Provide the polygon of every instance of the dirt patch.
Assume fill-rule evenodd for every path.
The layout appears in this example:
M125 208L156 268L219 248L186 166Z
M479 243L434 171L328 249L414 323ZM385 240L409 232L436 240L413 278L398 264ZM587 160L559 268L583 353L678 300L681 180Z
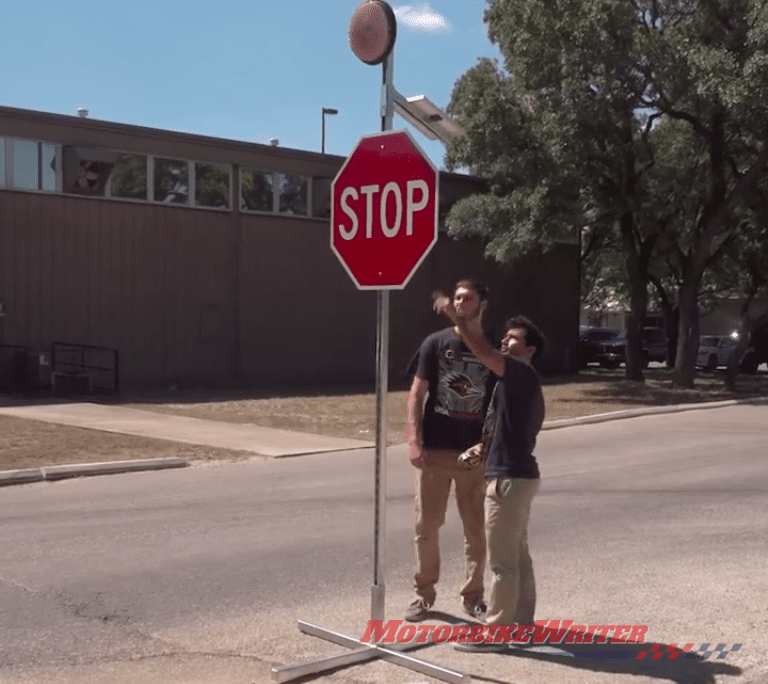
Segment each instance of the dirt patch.
M249 423L282 429L373 441L375 437L375 396L369 387L344 387L296 390L270 397L262 391L241 389L228 391L194 390L172 391L128 398L123 405L145 410L236 423ZM179 457L194 460L234 460L254 457L251 453L206 447L58 425L31 420L0 416L0 470L48 465L166 457ZM641 407L712 401L768 395L768 372L740 377L737 393L725 392L722 373L701 373L693 390L672 390L670 372L664 368L648 369L645 384L625 380L622 370L590 369L576 377L544 379L547 420L564 419ZM397 388L387 396L388 442L397 445L405 440L407 390Z
M250 453L180 443L60 425L39 421L0 415L0 470L31 468L53 465L106 462L152 458L177 457L192 460L232 460L255 456Z

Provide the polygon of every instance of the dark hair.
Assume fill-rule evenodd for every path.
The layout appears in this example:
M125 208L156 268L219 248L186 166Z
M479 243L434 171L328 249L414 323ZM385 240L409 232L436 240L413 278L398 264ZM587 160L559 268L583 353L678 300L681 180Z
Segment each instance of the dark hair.
M454 293L461 287L472 289L477 293L481 301L487 300L488 296L488 288L478 280L472 279L463 279L456 283L454 289Z
M507 332L513 328L519 328L525 330L525 344L529 347L535 347L535 351L532 358L532 361L538 360L546 345L546 341L544 336L540 329L526 316L519 315L511 318L506 321L504 331Z

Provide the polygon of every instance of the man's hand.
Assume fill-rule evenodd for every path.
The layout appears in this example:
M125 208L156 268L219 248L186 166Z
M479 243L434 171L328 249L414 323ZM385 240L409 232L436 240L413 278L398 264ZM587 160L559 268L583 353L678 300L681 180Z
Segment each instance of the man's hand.
M422 443L413 442L409 442L408 447L409 459L412 465L420 469L425 466L424 455L424 449Z
M460 454L458 460L462 465L468 469L476 467L484 463L485 459L485 450L482 442L471 447Z
M455 309L451 298L440 292L433 294L433 308L436 313L445 315L452 321L456 323L458 319L458 315Z

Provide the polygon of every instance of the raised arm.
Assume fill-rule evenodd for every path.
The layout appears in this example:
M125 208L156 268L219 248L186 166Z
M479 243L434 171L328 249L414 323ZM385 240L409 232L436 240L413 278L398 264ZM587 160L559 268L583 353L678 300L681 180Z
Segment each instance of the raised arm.
M467 346L481 363L499 377L504 376L504 356L500 351L492 346L483 333L480 327L468 326L465 320L458 316L450 298L442 294L434 300L434 308L436 312L446 315L454 324L458 333Z

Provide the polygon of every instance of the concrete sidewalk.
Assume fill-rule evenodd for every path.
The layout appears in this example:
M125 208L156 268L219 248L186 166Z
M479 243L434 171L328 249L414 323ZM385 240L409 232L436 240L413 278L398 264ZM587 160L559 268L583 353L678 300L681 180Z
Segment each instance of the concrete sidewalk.
M284 457L345 450L374 448L373 442L319 435L264 427L251 424L240 424L165 414L112 405L106 405L87 402L71 403L52 401L44 403L21 405L0 405L0 415L4 415L90 429L242 451L269 457ZM67 465L15 470L0 471L0 486L86 476L181 467L189 465L184 459L175 458L155 459ZM542 429L546 430L652 414L717 408L745 402L767 403L767 397L749 399L639 408L569 419L546 421Z
M249 452L263 456L278 457L373 447L373 442L311 434L265 427L249 424L240 424L159 413L112 405L106 405L87 402L71 403L56 403L15 406L0 406L0 414L21 418L104 431Z

